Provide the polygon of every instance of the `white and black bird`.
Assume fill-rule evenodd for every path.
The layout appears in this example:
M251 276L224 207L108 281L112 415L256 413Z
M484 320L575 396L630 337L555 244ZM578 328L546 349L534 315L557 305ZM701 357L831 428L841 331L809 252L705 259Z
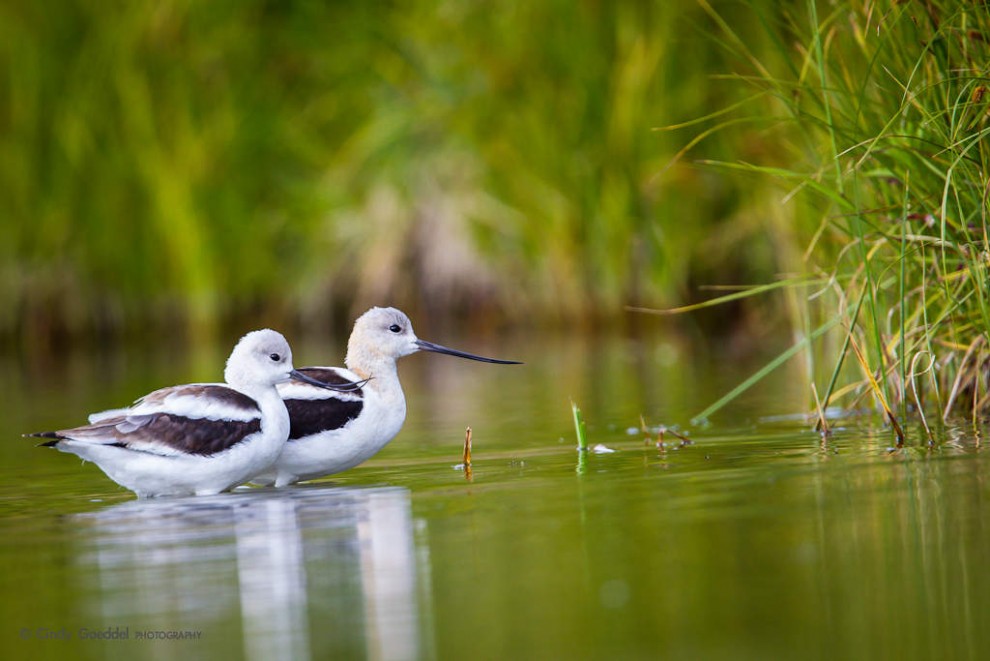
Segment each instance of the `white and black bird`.
M127 408L110 410L90 416L90 425L28 435L54 439L41 445L77 455L98 465L111 479L142 497L173 495L212 495L235 487L271 465L279 455L289 435L289 415L275 386L293 378L307 383L307 387L329 392L328 388L347 390L359 388L361 384L338 380L332 385L323 384L293 370L290 346L277 331L267 329L250 332L238 342L225 365L225 384L203 383L162 388L143 397Z
M405 420L406 404L397 371L397 359L422 350L446 354L488 363L521 364L516 361L492 359L452 349L418 339L407 316L398 309L374 307L358 318L349 339L345 367L303 367L298 370L317 381L329 384L365 383L362 387L345 392L333 392L306 384L293 382L280 384L277 389L285 401L290 419L289 439L273 467L254 477L250 482L279 487L340 472L358 465L378 452L398 434Z

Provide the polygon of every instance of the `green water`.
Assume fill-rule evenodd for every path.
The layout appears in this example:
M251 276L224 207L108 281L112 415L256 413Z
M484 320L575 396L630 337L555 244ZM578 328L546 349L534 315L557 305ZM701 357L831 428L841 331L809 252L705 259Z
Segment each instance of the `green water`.
M324 482L285 490L253 490L208 498L138 501L74 457L35 447L18 433L81 422L89 411L119 405L159 385L216 378L227 347L190 357L175 349L78 352L52 363L7 357L0 375L8 439L3 443L0 488L0 658L359 658L978 659L990 657L990 464L977 429L946 429L930 451L913 426L911 447L890 453L891 435L868 417L842 420L827 445L801 421L778 417L803 408L807 389L794 372L783 372L703 428L689 428L694 444L659 449L635 429L641 424L683 424L752 368L686 343L668 340L545 338L483 342L427 337L469 350L526 361L522 367L497 367L426 354L403 359L400 370L410 403L407 424L397 440L368 464ZM577 456L570 401L582 407L590 440L616 452ZM341 348L304 342L296 351L297 364L322 363ZM466 426L474 429L472 474L457 469ZM124 640L90 637L127 634Z

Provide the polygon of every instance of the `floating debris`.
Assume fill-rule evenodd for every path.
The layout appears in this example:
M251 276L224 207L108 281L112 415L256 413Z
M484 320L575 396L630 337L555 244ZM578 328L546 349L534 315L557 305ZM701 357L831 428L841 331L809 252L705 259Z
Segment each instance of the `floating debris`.
M605 454L612 453L616 452L616 450L608 447L603 444L596 444L592 449L593 452L597 454Z
M681 434L666 426L660 426L658 431L657 446L665 445L664 440L665 434L669 434L680 440L680 447L693 444L693 441L685 435Z

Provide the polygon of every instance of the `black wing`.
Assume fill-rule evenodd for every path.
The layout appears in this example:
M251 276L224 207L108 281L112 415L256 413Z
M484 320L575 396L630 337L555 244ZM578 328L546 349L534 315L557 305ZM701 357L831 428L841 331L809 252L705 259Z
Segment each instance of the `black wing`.
M338 392L314 387L303 383L291 382L279 385L279 390L283 397L290 417L290 427L289 442L323 432L342 428L358 417L363 409L363 390L359 388L345 392ZM307 376L324 383L333 384L342 384L355 382L355 375L341 368L325 367L304 367L297 369Z

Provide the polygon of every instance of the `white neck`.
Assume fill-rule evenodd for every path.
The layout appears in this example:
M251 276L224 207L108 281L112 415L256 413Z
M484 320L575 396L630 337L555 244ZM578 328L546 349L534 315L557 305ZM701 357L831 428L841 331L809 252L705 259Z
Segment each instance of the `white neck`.
M363 379L371 379L365 387L373 390L386 400L391 401L403 398L402 391L397 372L397 366L395 358L373 351L359 350L349 347L345 361L346 367Z

